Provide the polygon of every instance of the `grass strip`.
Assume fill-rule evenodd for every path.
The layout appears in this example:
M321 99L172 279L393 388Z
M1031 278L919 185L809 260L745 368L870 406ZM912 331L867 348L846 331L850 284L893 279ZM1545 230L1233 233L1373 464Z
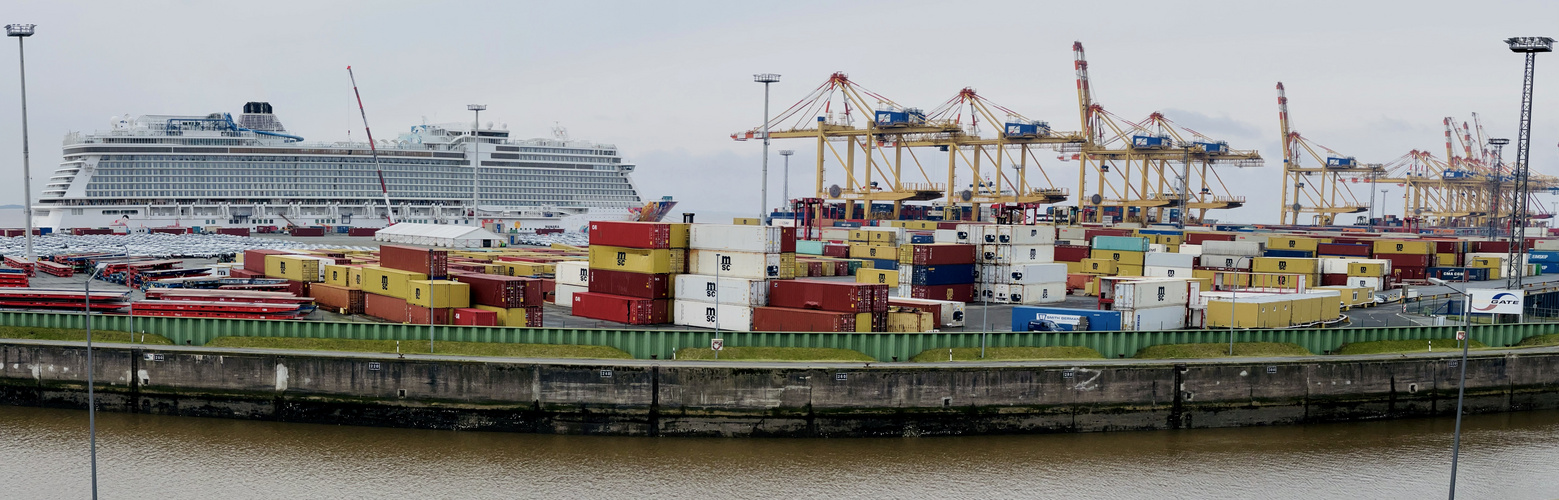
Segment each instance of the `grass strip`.
M1348 343L1341 346L1336 354L1344 355L1371 354L1409 353L1416 352L1444 352L1461 351L1461 346L1455 338L1440 338L1438 339L1394 340ZM1470 348L1475 349L1487 348L1486 344L1471 339Z
M985 351L985 357L980 357L981 352L979 348L951 348L951 361L1024 361L1080 359L1100 359L1104 357L1093 348L1074 346L1055 346L1053 347L988 347ZM914 362L949 362L949 348L932 348L919 353L910 360Z
M792 361L796 362L815 361L849 361L870 362L876 359L857 351L835 348L769 347L728 347L719 352L718 360L725 361ZM675 352L675 360L716 360L714 350L694 347L679 349Z
M1525 338L1515 345L1515 347L1535 347L1559 345L1559 334L1549 334L1545 335L1538 335Z
M63 341L86 341L85 329L50 328L17 326L0 326L0 338ZM130 333L121 331L103 330L93 329L92 340L96 342L131 343ZM160 335L137 333L132 342L139 343L165 345L172 345L173 341Z
M1169 344L1150 346L1141 349L1132 357L1140 359L1185 359L1230 357L1228 343L1193 343L1191 344ZM1296 343L1253 342L1233 343L1233 357L1305 356L1314 354Z
M426 340L404 341L381 340L336 339L275 337L246 337L231 336L216 338L204 345L217 347L291 349L308 350L388 353L400 352L406 354L429 354L429 346ZM631 359L631 355L623 350L608 346L550 344L493 343L472 342L437 341L431 354L537 358Z

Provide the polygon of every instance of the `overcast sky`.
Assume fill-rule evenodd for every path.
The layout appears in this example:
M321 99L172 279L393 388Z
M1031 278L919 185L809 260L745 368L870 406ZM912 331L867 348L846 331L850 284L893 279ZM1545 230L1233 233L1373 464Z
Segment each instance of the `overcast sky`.
M1061 130L1079 130L1071 47L1074 39L1086 45L1096 100L1111 112L1137 121L1158 110L1182 125L1264 154L1268 167L1222 174L1250 204L1219 219L1275 223L1281 174L1275 82L1286 83L1295 131L1366 162L1388 162L1415 148L1444 156L1442 117L1468 120L1477 111L1490 135L1515 138L1523 61L1500 41L1509 36L1559 36L1559 1L1430 2L1034 2L431 2L425 1L95 2L11 0L0 23L37 23L37 34L26 41L34 197L57 165L64 133L106 129L111 115L237 113L245 101L269 100L287 129L316 142L363 138L345 67L354 67L372 125L385 137L418 123L469 120L466 103L490 105L482 120L508 125L517 137L544 137L559 123L575 138L615 144L640 168L634 176L646 198L673 195L686 209L715 212L758 212L760 141L734 142L728 136L762 122L762 87L751 74L770 71L784 76L772 89L775 110L788 107L836 71L902 104L931 109L964 87ZM1539 55L1533 132L1532 169L1559 175L1559 55ZM15 48L0 48L0 179L20 179L20 127ZM810 140L777 141L774 149L793 148L792 197L813 184ZM1077 165L1042 153L1042 165L1058 186L1076 191ZM19 203L20 182L4 182L0 194L2 203ZM779 204L779 155L771 163L771 203ZM1401 213L1398 189L1387 208ZM844 183L837 167L824 183ZM943 169L930 180L946 182Z

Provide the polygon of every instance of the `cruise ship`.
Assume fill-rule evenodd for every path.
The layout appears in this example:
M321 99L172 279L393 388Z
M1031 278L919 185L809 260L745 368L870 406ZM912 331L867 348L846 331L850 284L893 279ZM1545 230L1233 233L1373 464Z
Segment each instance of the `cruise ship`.
M34 225L58 229L119 227L123 230L176 226L275 228L294 226L383 227L394 222L479 225L504 232L542 228L576 230L592 220L653 220L664 214L669 202L645 203L630 176L636 165L624 162L615 146L571 139L559 128L552 138L512 140L506 126L495 128L490 124L416 125L393 140L379 140L377 165L367 142L310 143L286 130L267 102L248 102L236 120L229 112L192 116L155 115L114 117L108 131L66 134L62 161L34 206Z

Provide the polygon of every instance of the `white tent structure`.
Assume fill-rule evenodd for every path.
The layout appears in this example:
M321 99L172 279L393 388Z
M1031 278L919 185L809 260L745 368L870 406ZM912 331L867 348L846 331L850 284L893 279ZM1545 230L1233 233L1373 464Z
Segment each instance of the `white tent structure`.
M472 226L410 223L398 223L379 230L375 235L375 241L426 246L453 248L465 248L496 247L505 239L483 228Z

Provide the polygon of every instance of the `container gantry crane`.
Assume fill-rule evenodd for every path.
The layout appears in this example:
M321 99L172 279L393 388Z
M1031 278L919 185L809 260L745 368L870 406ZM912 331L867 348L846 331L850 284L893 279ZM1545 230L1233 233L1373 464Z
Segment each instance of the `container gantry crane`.
M1354 158L1310 141L1292 129L1292 120L1283 83L1277 82L1280 125L1282 143L1284 181L1280 217L1281 223L1299 225L1302 213L1313 213L1317 225L1331 225L1339 214L1361 213L1369 210L1369 205L1359 202L1346 181L1358 182L1359 177L1378 177L1386 172L1381 164L1361 164ZM1319 166L1305 166L1303 159L1306 154ZM1326 152L1324 157L1316 149Z
M1256 150L1232 150L1226 141L1219 141L1178 125L1157 111L1141 122L1130 122L1108 112L1094 100L1088 75L1088 65L1082 44L1074 41L1074 65L1077 81L1080 117L1085 141L1079 154L1079 208L1085 220L1098 222L1113 207L1119 214L1119 221L1166 221L1166 211L1181 205L1183 196L1187 210L1198 210L1197 219L1205 219L1208 210L1236 208L1244 205L1245 197L1227 195L1229 190L1211 167L1215 165L1230 165L1238 167L1260 167L1264 162ZM1089 195L1088 180L1090 169L1094 173L1097 188Z

